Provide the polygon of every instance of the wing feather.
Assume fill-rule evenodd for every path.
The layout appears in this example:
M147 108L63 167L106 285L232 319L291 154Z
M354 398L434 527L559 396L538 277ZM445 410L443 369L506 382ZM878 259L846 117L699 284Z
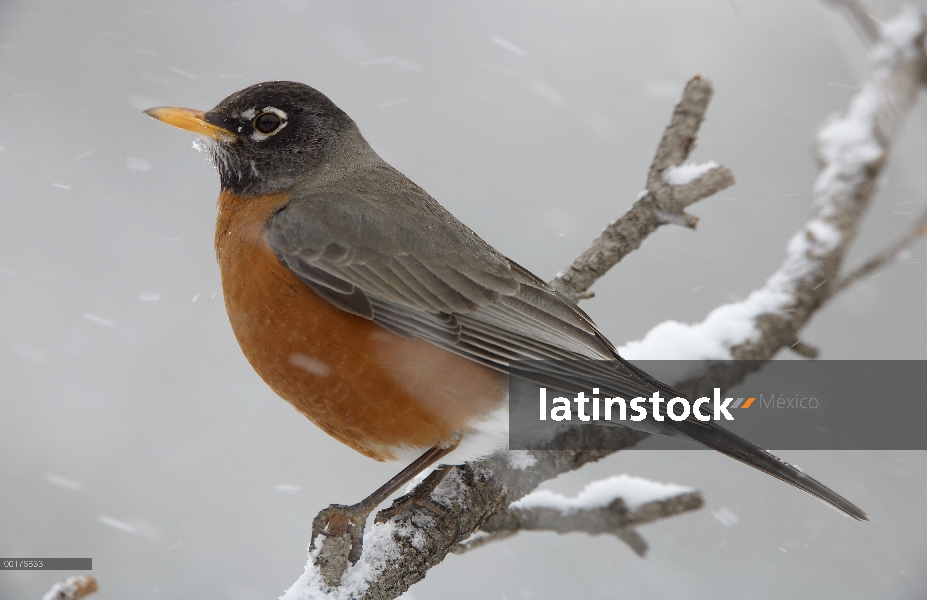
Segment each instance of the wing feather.
M357 192L319 192L297 196L272 218L266 228L266 240L282 262L323 298L346 311L363 316L404 337L422 339L498 370L507 371L514 360L573 361L576 365L544 367L550 381L615 381L616 392L643 391L646 384L631 371L619 365L614 352L585 313L530 272L502 256L423 193L411 202L406 194L381 193L375 197ZM421 229L428 229L429 236L420 236Z

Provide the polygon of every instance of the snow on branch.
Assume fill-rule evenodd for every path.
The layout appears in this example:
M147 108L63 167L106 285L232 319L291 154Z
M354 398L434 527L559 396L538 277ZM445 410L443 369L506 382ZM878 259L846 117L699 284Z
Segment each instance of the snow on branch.
M518 531L551 531L559 533L582 532L594 535L611 534L626 542L640 557L646 553L648 543L631 528L667 517L700 508L704 503L701 494L693 488L674 484L665 484L627 475L617 475L589 483L576 497L570 498L548 490L536 490L493 515L480 529L488 535L459 546L469 549L474 544L498 534L513 534Z
M840 276L843 262L873 195L889 149L927 74L924 14L908 7L895 19L884 24L866 21L862 27L877 31L870 53L870 74L844 115L830 119L816 138L822 169L814 187L813 215L789 241L784 262L760 289L743 301L719 307L694 326L669 321L652 329L642 341L628 344L620 351L629 359L713 359L719 361L704 374L677 383L686 394L711 387L729 387L745 375L743 364L728 359L769 359L782 347L793 347L810 356L815 350L798 339L799 331L825 302L852 282L855 275L867 274L890 263L902 250L925 234L927 214L915 223L910 233L847 276ZM593 484L573 500L533 491L543 482L640 442L647 434L624 428L588 426L563 432L543 451L503 452L463 465L438 469L393 505L400 510L379 513L364 537L364 552L357 564L348 564L345 540L327 536L311 554L304 573L282 600L302 600L319 597L386 599L397 598L447 556L524 529L610 533L629 543L640 554L647 547L632 526L699 507L703 501L696 491L672 488L659 498L621 488L614 478ZM712 92L709 82L696 76L688 85L658 148L644 193L628 212L612 224L552 284L575 299L586 297L593 283L662 224L676 223L694 227L696 219L683 211L689 205L734 183L729 170L712 164L685 166ZM850 11L855 17L871 19L864 11ZM563 448L604 448L599 450L567 450Z

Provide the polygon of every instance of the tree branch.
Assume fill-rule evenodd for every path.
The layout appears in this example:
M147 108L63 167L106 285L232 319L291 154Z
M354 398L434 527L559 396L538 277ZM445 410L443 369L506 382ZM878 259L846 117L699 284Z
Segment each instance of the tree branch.
M835 295L854 283L875 273L897 259L902 252L921 239L927 237L927 210L925 210L915 222L907 234L898 239L891 245L866 261L861 265L841 278L833 287L831 294Z
M830 0L835 4L843 7L850 15L855 23L859 26L868 42L873 43L879 39L880 33L880 25L876 19L872 16L858 0Z
M679 486L658 484L627 476L614 476L590 484L576 498L567 498L547 490L536 491L494 514L481 528L487 535L457 547L469 549L473 543L486 544L485 540L495 540L520 531L551 531L559 533L581 532L593 535L611 534L626 542L640 557L647 552L647 543L632 527L703 507L704 501L700 493L692 489ZM632 501L625 499L640 494L640 486L648 488L653 497Z
M714 163L681 166L695 147L696 135L713 93L712 84L707 80L697 76L689 81L659 144L648 175L647 186L634 204L625 214L609 225L571 265L550 283L553 287L575 300L591 297L589 287L625 256L639 247L643 240L663 225L674 224L694 229L699 219L685 212L686 207L734 184L734 177L730 170Z

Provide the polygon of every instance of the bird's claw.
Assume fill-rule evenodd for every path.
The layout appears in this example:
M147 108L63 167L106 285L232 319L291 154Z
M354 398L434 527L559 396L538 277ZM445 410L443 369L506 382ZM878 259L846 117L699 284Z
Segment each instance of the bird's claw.
M363 550L363 535L367 518L371 509L362 504L352 505L343 505L333 504L319 512L313 521L310 549L315 548L315 540L317 536L334 537L349 536L351 545L348 558L352 565L359 560Z
M430 511L440 518L446 521L453 520L454 528L448 548L460 541L461 525L459 515L447 507L433 500L431 494L451 470L452 466L442 465L423 482L410 492L394 500L392 505L378 512L375 518L375 523L383 523L415 507L420 507Z

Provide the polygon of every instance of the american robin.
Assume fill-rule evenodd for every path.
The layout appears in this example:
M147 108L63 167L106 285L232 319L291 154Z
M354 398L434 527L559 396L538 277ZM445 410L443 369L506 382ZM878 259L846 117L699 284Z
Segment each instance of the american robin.
M329 507L314 523L315 533L352 533L357 558L365 519L373 508L413 477L455 449L477 456L505 446L506 432L492 416L505 408L509 364L520 359L586 359L618 392L647 397L657 390L671 397L682 395L626 362L583 311L536 276L495 250L409 179L381 159L364 139L354 121L321 92L300 83L277 81L253 85L228 97L208 112L168 107L146 110L151 117L200 135L219 173L221 185L215 243L228 317L242 350L257 373L277 393L327 433L365 455L378 460L400 460L413 452L420 455L402 472L358 505ZM800 488L857 519L866 520L865 512L804 473L714 423L695 420L657 422L648 417L644 429L690 438Z

